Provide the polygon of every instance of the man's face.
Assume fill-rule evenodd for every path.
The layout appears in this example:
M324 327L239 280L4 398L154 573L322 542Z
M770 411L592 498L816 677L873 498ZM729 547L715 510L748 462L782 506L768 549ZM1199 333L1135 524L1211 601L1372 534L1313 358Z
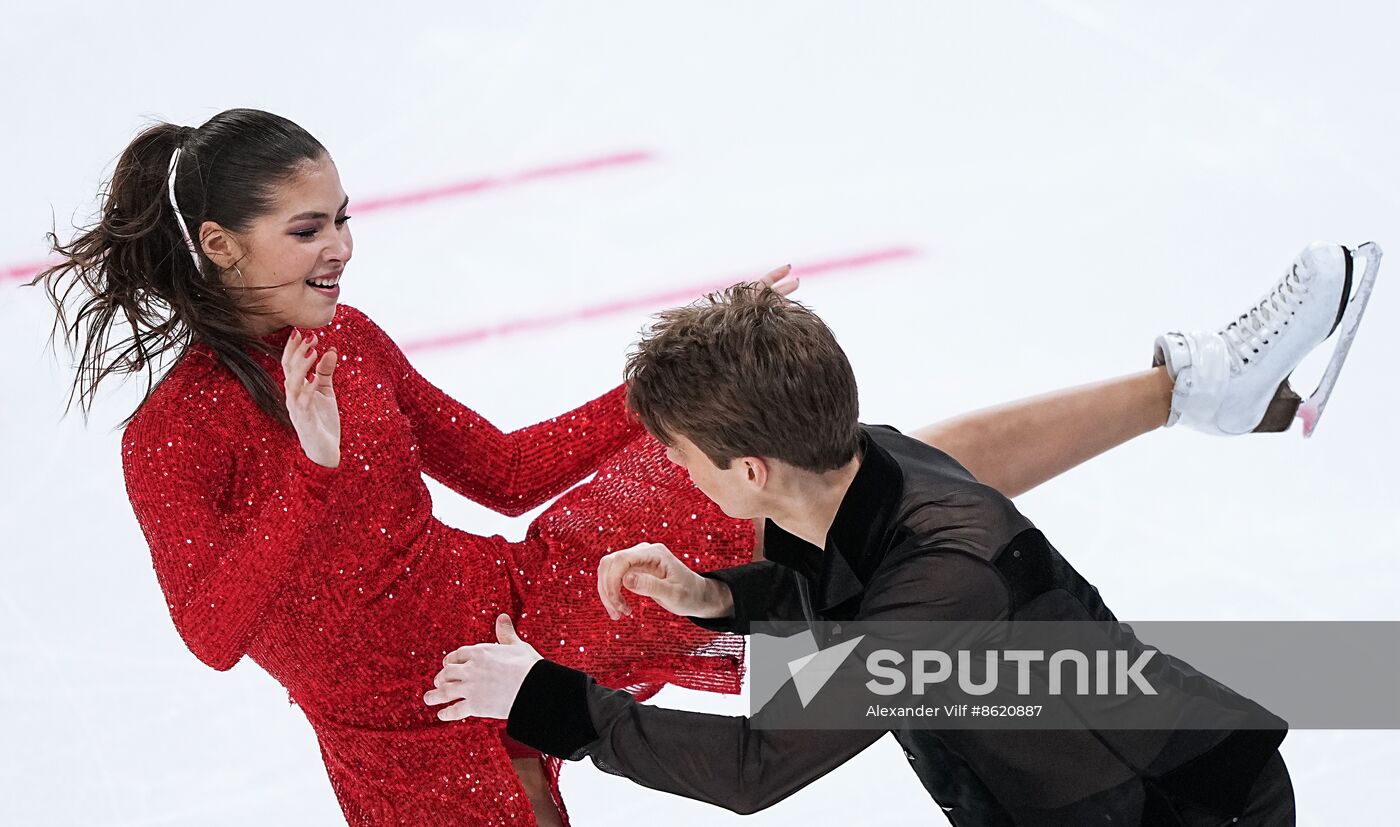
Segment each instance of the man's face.
M738 519L751 519L765 516L762 507L763 484L766 477L765 463L761 459L749 457L736 458L727 469L718 468L707 455L685 436L675 435L674 444L667 448L667 456L670 461L686 469L693 483L728 516Z

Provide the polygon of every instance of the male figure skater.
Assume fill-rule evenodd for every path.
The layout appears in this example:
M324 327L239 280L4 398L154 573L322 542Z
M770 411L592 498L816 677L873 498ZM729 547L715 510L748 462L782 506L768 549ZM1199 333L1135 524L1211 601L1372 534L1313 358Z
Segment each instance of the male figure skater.
M630 612L624 588L711 628L745 632L750 622L769 619L945 621L1048 620L1113 622L1114 617L1089 585L1005 497L975 480L948 455L886 427L858 424L856 383L844 354L820 318L765 288L743 284L703 303L666 312L628 363L629 403L699 488L733 518L764 517L764 561L699 576L662 545L643 545L607 556L599 567L599 593L613 617ZM1256 704L1166 655L1159 672L1244 726L1149 733L1114 730L940 730L908 727L895 731L917 775L954 825L1221 824L1293 824L1295 810L1287 770L1277 750L1287 725ZM589 756L602 768L651 787L747 813L769 806L846 761L883 735L883 731L760 729L745 719L640 706L629 694L599 686L586 675L540 658L503 617L497 623L501 643L469 646L450 654L426 703L460 701L439 716L507 718L509 736L563 759ZM1344 261L1308 261L1312 303L1289 309L1274 344L1296 351L1282 364L1220 351L1232 337L1170 334L1158 341L1159 358L1177 359L1172 413L1204 430L1250 428L1298 400L1280 379L1335 328L1350 294L1350 251ZM1222 377L1208 360L1226 358L1240 367Z

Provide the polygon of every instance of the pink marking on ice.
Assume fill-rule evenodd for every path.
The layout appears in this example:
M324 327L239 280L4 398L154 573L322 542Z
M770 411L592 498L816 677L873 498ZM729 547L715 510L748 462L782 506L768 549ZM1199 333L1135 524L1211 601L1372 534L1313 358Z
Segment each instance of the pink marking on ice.
M6 266L0 269L0 280L29 280L48 267L54 260L49 261L33 262Z
M543 166L511 174L466 180L424 189L352 202L352 212L357 214L418 205L447 198L456 197L540 180L639 164L655 160L655 154L645 151L632 151L577 161Z
M474 344L486 340L525 332L552 328L626 311L664 307L693 300L706 293L727 287L740 281L757 279L758 273L708 280L703 283L649 295L606 302L551 314L516 319L499 324L409 341L401 345L404 352L420 351ZM894 261L912 259L922 254L913 247L892 247L848 256L793 265L792 274L804 280L841 273Z

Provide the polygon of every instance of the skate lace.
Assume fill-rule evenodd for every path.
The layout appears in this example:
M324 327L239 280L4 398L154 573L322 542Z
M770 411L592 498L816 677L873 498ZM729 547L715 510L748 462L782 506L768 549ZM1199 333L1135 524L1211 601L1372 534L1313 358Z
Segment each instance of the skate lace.
M1227 344L1232 373L1238 373L1269 346L1282 332L1282 328L1296 305L1307 292L1304 276L1300 274L1296 261L1278 284L1252 308L1220 331Z

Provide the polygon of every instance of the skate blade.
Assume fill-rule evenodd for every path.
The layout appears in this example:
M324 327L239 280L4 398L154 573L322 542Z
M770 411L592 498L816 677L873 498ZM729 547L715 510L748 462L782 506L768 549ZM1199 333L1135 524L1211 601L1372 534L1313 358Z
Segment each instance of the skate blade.
M1382 249L1375 242L1368 242L1359 246L1354 252L1366 258L1366 269L1347 304L1343 317L1336 329L1337 343L1330 360L1316 389L1298 408L1296 416L1303 420L1303 437L1310 437L1315 429L1334 387L1355 336L1374 285L1382 255Z

